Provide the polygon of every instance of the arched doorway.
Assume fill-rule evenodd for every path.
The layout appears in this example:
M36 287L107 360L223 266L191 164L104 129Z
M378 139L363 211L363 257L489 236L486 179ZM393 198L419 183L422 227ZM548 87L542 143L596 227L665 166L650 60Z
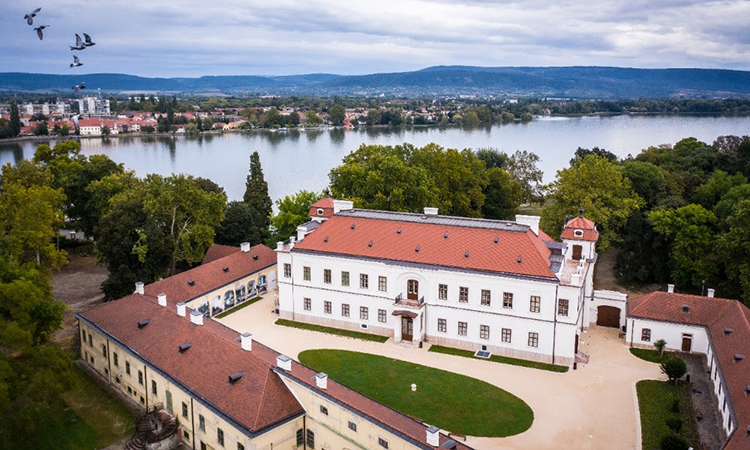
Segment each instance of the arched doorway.
M418 300L419 296L418 294L419 288L419 283L418 281L413 279L409 279L407 282L407 299L412 300Z
M618 328L620 327L620 319L621 311L618 307L608 306L602 305L597 308L597 325L600 326Z

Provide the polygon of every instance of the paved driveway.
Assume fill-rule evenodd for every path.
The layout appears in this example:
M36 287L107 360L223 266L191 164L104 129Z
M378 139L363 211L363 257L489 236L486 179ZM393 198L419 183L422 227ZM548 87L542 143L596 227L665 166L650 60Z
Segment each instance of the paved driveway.
M430 353L423 349L407 347L387 342L383 344L346 338L315 332L274 325L272 293L258 303L230 315L218 321L240 332L251 332L255 340L296 359L300 352L307 349L332 348L372 353L426 365L481 379L508 391L524 400L534 411L535 419L531 428L522 434L506 438L469 438L467 443L477 449L518 449L533 450L584 449L631 450L640 448L639 428L635 384L640 379L665 379L656 364L646 362L632 356L624 342L617 335L619 330L594 327L582 335L580 350L591 355L589 363L563 374L447 355Z

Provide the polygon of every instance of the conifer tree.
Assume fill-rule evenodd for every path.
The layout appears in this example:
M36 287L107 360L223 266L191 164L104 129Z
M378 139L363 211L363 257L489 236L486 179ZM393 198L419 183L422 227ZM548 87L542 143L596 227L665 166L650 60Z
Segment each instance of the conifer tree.
M10 126L14 137L15 136L19 136L22 126L20 118L19 111L16 101L12 101L10 107L11 111L10 112Z
M260 232L263 240L268 237L270 222L270 218L273 204L268 192L268 185L264 178L259 156L257 151L250 156L250 172L247 177L246 190L243 198L244 202L248 204L253 211L255 219L254 221Z

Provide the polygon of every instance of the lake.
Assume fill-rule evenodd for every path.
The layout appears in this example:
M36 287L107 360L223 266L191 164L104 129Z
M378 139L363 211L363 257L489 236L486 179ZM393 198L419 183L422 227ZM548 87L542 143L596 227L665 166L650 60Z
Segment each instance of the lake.
M320 191L327 186L329 170L340 164L343 157L363 144L395 145L407 142L420 147L432 142L447 148L472 148L493 147L508 153L525 149L539 155L545 182L553 181L557 170L567 167L577 147L591 148L597 146L622 157L638 154L644 148L661 144L673 144L683 138L692 136L710 144L719 135L750 135L750 117L636 116L622 115L566 118L540 118L529 122L470 129L455 127L420 127L398 128L362 127L356 130L333 129L329 130L272 132L267 130L258 130L192 137L147 137L87 138L81 140L82 152L87 155L102 153L132 169L141 177L151 172L166 175L174 173L186 173L211 179L224 187L230 200L242 199L249 167L249 156L254 150L259 152L270 195L274 200L302 189ZM0 143L0 164L11 163L32 157L38 142Z

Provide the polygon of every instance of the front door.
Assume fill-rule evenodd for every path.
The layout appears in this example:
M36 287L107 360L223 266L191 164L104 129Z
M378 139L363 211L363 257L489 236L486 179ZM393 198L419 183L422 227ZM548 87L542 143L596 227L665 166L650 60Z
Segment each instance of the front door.
M685 352L689 352L691 351L692 343L692 335L687 334L683 334L682 337L682 351Z
M402 315L401 323L402 327L402 340L412 341L413 337L413 319Z
M582 246L580 245L573 245L573 252L572 259L575 260L581 260L582 256Z
M418 298L418 281L416 280L408 280L407 285L407 298L410 300L417 300Z

